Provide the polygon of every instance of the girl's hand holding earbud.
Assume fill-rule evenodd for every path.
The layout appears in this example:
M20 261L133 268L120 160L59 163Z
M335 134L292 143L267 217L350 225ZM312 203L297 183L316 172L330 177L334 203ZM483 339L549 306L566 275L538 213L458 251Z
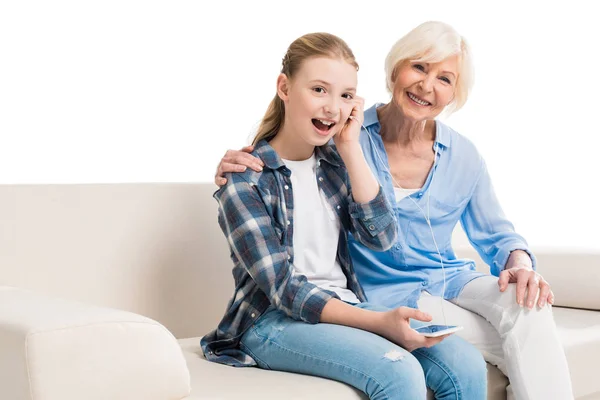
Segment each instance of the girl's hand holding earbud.
M378 182L365 159L359 140L360 133L364 118L363 108L364 106L364 99L355 96L352 109L345 124L333 138L338 152L344 162L351 183L353 200L358 203L364 204L369 202L375 198L379 192L380 186Z
M350 113L341 129L333 138L335 144L339 151L343 151L343 148L349 144L355 145L359 145L359 138L360 132L364 119L364 115L363 111L364 107L364 99L357 96L354 99L354 104Z

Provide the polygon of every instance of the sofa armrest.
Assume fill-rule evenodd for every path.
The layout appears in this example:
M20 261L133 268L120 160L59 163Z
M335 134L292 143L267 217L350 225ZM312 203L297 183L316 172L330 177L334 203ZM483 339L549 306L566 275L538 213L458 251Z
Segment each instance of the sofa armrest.
M538 249L534 248L533 251L537 259L537 270L550 284L555 296L555 306L596 310L600 310L600 252L575 250ZM459 246L456 250L457 256L474 260L478 271L489 273L489 269L472 247Z
M190 377L181 349L172 334L158 322L133 313L51 298L17 288L0 287L0 385L3 398L15 400L86 399L90 400L111 399L179 400L188 396L190 391Z
M538 260L538 271L550 284L555 296L555 305L564 307L600 310L600 253L548 250L546 251L537 251L536 256Z

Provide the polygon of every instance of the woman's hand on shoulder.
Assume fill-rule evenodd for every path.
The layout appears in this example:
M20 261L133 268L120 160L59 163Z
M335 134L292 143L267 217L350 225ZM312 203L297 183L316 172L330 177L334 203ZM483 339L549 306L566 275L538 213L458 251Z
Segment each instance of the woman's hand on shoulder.
M239 150L228 150L222 158L217 168L214 181L216 185L223 186L228 180L223 176L229 172L233 173L238 172L243 172L248 168L250 168L257 172L261 172L264 165L260 159L249 154L254 150L254 146L247 146Z

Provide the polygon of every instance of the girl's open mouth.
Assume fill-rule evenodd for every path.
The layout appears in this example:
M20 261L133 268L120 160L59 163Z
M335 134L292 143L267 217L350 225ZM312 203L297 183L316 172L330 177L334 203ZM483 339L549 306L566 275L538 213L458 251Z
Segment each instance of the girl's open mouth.
M313 124L321 134L326 135L328 134L331 129L335 124L334 122L313 118L312 121Z

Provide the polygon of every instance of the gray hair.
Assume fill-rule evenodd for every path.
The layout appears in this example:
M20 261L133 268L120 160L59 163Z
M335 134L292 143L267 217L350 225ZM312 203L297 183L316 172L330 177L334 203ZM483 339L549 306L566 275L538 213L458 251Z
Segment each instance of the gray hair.
M453 101L447 106L446 111L450 113L457 111L465 104L474 82L474 69L472 63L471 50L465 39L449 25L441 22L429 21L418 26L404 36L393 45L385 60L386 84L388 92L393 93L395 74L396 67L406 61L433 63L440 62L452 56L459 55L459 69L455 89L455 95Z

